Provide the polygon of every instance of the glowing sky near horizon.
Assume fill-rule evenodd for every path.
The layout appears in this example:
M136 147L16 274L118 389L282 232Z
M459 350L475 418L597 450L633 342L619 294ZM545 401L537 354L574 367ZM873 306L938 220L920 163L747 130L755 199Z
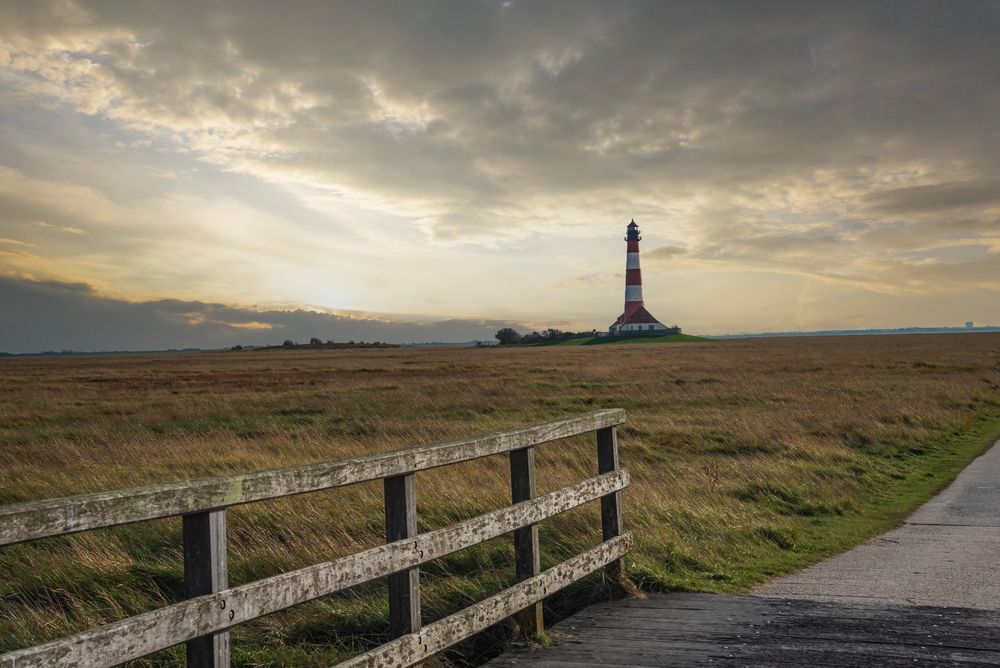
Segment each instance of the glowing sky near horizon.
M996 2L344 2L340 3L0 2L0 273L8 283L85 284L88 294L134 302L161 300L210 302L247 310L313 309L378 315L384 320L490 320L536 327L605 328L622 309L625 224L633 217L642 226L645 303L659 319L697 333L1000 323L1000 9Z

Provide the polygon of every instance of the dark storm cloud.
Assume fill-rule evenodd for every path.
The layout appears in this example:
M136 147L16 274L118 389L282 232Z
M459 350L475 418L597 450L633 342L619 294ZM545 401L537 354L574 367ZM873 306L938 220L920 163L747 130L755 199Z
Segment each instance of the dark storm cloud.
M188 347L219 348L234 345L275 345L286 339L303 342L314 336L325 340L403 342L440 341L466 341L476 339L490 339L499 328L519 325L499 320L448 320L426 324L352 317L301 310L255 310L199 301L167 300L132 302L100 296L88 284L41 281L0 275L0 352L126 350L151 350Z
M497 2L312 3L194 4L151 2L8 5L1 19L13 59L42 45L63 42L99 67L82 73L76 56L49 57L35 67L36 75L80 84L68 94L82 106L132 124L184 134L227 168L265 174L273 169L422 206L430 232L494 234L498 218L511 227L532 220L525 207L561 206L570 197L587 207L616 192L639 204L697 196L767 198L777 190L802 188L801 179L832 171L842 177L809 193L818 200L869 194L877 211L881 188L893 212L934 199L918 188L965 177L1000 177L996 147L1000 101L1000 6L984 2L762 2L501 3ZM880 171L921 170L917 189L883 188Z

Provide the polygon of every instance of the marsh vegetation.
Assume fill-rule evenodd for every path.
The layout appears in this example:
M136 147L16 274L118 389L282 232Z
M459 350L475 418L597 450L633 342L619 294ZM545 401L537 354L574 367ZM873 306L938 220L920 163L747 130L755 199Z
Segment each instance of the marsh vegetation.
M303 349L147 356L7 359L0 364L0 504L320 461L462 437L601 408L624 407L629 419L620 432L621 460L634 479L624 498L626 525L636 533L637 548L627 561L632 580L649 590L739 591L770 576L804 566L886 528L930 495L1000 433L1000 334L740 340L706 343L453 349ZM177 601L184 592L179 519L155 521L0 549L0 650L15 649ZM230 582L235 585L357 551L383 541L382 488L374 483L232 509L229 514ZM239 627L232 636L236 665L325 665L384 640L387 610L384 583L377 582ZM420 529L436 528L508 504L507 458L496 457L417 475ZM498 539L433 563L422 571L425 620L440 618L513 582L513 551L509 539ZM587 507L547 521L541 527L543 567L600 542L597 507ZM540 492L551 491L595 473L592 437L541 446L537 454ZM459 648L444 660L461 663L483 657L507 631L502 629ZM549 601L555 617L599 594L591 580ZM181 654L168 652L149 663L173 665Z

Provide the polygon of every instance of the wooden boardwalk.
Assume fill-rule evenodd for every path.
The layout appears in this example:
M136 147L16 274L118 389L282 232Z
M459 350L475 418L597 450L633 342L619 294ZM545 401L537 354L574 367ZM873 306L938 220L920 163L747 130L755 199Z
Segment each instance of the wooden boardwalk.
M593 606L552 627L553 646L542 648L516 648L488 663L491 668L557 668L607 666L649 667L701 665L722 666L1000 666L1000 610L768 598L690 593L679 593L616 601Z

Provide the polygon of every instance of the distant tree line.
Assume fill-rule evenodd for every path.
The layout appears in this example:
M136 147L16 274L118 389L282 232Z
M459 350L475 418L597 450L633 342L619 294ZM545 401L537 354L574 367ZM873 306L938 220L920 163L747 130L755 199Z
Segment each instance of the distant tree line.
M553 328L548 328L541 332L535 331L529 334L522 334L509 327L500 329L496 332L495 337L501 345L528 344L555 341L590 336L594 336L595 332L591 331L587 332L576 332L564 331Z
M235 352L246 350L270 350L282 348L287 349L298 349L302 348L311 349L315 348L328 349L355 348L392 348L399 347L399 345L377 341L370 342L360 341L336 342L332 340L323 340L317 337L311 337L308 343L298 343L291 339L285 339L280 346L275 345L267 346L248 346L236 345L230 346L229 350Z
M362 341L356 343L354 340L344 343L339 343L332 340L328 340L324 341L317 337L311 337L308 344L299 344L290 339L286 339L281 346L287 348L304 346L308 345L313 347L320 346L324 347L335 346L374 346L378 347L393 344L383 344L382 342L376 341L369 343Z

